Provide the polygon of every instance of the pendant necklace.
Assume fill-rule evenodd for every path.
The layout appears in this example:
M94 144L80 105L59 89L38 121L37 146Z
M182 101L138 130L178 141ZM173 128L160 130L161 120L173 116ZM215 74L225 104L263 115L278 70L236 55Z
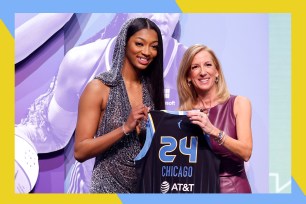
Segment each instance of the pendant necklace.
M209 102L209 107L206 107L205 104L201 98L200 100L203 106L204 107L200 109L200 113L201 112L205 113L208 117L209 115L209 114L211 106L211 99Z

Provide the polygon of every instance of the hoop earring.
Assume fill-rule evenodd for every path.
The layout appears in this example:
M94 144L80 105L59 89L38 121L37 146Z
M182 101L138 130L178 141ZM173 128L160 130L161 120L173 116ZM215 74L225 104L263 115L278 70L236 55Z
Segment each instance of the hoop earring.
M215 79L215 83L218 84L219 80L219 77L216 77Z

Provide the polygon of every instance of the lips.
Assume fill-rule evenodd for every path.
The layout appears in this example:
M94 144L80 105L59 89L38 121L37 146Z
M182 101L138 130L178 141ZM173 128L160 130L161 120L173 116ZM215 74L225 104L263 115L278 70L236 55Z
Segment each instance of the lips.
M204 79L199 79L200 82L204 84L208 83L209 79L210 78L202 78Z
M150 62L148 57L137 57L139 63L143 65L148 65L149 63Z

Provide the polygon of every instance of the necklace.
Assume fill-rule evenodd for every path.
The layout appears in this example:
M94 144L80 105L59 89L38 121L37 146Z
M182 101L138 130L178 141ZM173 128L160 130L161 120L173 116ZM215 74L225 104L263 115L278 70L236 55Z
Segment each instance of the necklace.
M209 102L209 107L206 107L205 104L201 98L200 100L203 106L204 107L200 109L200 112L202 112L206 114L207 114L208 117L209 115L209 114L211 106L211 99Z

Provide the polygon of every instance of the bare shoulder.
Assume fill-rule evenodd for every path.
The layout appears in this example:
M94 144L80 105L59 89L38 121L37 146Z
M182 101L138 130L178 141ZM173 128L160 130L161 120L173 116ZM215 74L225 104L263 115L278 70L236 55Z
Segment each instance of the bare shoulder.
M234 111L237 115L238 112L251 111L251 103L250 99L246 98L248 97L242 96L240 96L240 95L236 97L234 104Z
M88 83L84 91L86 93L88 93L96 95L100 95L106 92L109 92L109 87L104 84L99 80L98 79L94 79Z
M242 96L238 95L235 100L235 103L240 104L251 104L251 103L250 99L244 96Z
M90 101L91 104L88 105L98 105L100 106L102 110L106 107L107 102L109 93L110 92L110 88L104 84L99 80L97 79L95 79L90 82L87 85L81 96L80 100L80 104L86 104Z

